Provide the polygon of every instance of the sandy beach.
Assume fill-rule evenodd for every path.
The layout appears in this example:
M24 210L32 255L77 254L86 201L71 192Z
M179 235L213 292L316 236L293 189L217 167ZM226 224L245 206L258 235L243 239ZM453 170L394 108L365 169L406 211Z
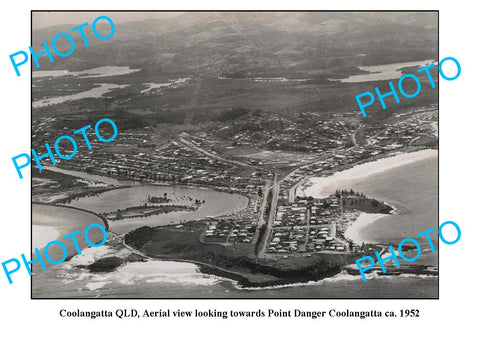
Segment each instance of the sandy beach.
M347 189L355 185L356 181L375 175L422 160L438 157L438 150L427 149L416 152L408 153L404 153L370 162L358 165L354 167L334 174L328 177L312 177L297 189L299 195L306 195L320 198L326 197L335 192L336 189ZM360 245L363 242L370 242L375 243L375 241L366 236L365 229L376 221L391 215L365 213L361 212L359 216L345 231L345 237Z
M362 212L356 220L346 229L345 233L345 237L353 241L355 244L360 245L364 242L369 243L374 243L374 241L368 239L362 236L362 229L366 228L369 224L375 221L389 215L383 214L378 214L366 213Z
M48 226L32 225L32 242L33 248L37 248L40 249L44 247L47 243L53 240L57 239L60 234L56 227Z
M334 175L327 177L312 177L305 183L298 188L298 195L312 196L318 198L327 197L338 189L343 181L350 181L366 177L421 160L431 158L438 157L438 150L428 149L410 153L405 153L354 166L354 167L334 174Z

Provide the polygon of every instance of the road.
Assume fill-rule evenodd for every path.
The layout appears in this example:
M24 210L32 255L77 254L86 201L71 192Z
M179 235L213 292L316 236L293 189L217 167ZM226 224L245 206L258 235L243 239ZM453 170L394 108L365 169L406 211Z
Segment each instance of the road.
M289 193L289 203L294 203L296 195L296 192L299 185L302 184L303 180L301 181L300 181L290 188Z
M262 205L259 212L259 218L255 235L253 239L252 244L256 244L259 234L261 226L265 223L264 218L268 194L270 190L271 186L271 180L267 179L263 191Z
M276 215L276 210L278 199L280 186L280 182L277 182L277 175L275 172L272 188L271 187L272 193L272 198L269 215L266 230L264 234L264 238L262 241L258 255L259 258L265 257L265 253L272 229L274 220Z
M182 137L179 137L179 142L185 146L195 150L208 156L224 162L230 163L241 167L251 167L251 165L242 162L229 159L223 157L208 151L198 146Z

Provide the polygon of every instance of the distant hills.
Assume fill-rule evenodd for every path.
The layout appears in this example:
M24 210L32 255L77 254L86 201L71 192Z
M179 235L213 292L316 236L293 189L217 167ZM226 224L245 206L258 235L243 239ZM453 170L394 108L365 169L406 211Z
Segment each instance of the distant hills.
M175 125L182 129L188 128L205 130L237 121L243 123L231 127L255 132L268 126L258 125L252 115L268 123L272 115L281 115L289 119L297 113L313 112L312 121L329 117L335 113L350 114L359 110L354 96L376 87L389 88L386 81L370 83L342 83L333 80L364 73L358 66L374 65L431 59L438 59L438 12L187 12L168 17L161 12L156 19L151 12L140 20L126 22L125 19L140 18L139 12L131 13L107 13L117 25L114 36L107 40L98 40L88 26L85 31L91 47L86 48L79 33L74 33L76 48L72 55L64 58L54 56L55 61L51 64L46 56L39 56L41 70L60 70L81 71L104 66L127 66L141 71L100 78L63 77L49 78L33 78L32 100L69 95L98 87L100 82L124 85L101 97L84 99L33 109L34 117L49 116L65 117L83 114L93 118L109 116L134 127ZM50 46L53 37L76 26L106 13L54 13L50 14L52 26L33 31L33 46L36 51L42 51L41 41L45 39ZM392 111L438 103L438 90L422 86L422 96L390 105L386 111L378 105L372 107L368 122L388 118ZM103 35L109 34L109 26L99 24L98 28ZM65 22L66 18L73 20L71 25L55 25L56 22ZM167 129L161 133L177 134L177 130ZM60 46L61 51L68 51L70 46ZM156 84L156 90L149 91L151 84ZM49 19L43 12L41 20ZM36 14L32 13L35 28ZM63 38L59 42L68 42Z
M94 37L90 29L86 30L91 46L85 49L78 33L72 34L76 41L76 49L71 56L64 58L57 57L53 63L40 59L42 70L55 69L82 70L99 66L124 65L141 68L147 72L159 72L178 75L184 74L195 75L203 74L218 75L241 73L257 76L274 76L278 74L317 76L323 74L331 75L331 70L342 74L357 66L427 59L436 59L438 39L437 30L438 16L435 12L234 12L187 12L172 18L152 19L116 24L116 32L112 39L101 41ZM46 40L49 44L56 33L67 32L77 24L57 25L33 31L33 48L40 50L40 40ZM115 12L111 16L115 23Z

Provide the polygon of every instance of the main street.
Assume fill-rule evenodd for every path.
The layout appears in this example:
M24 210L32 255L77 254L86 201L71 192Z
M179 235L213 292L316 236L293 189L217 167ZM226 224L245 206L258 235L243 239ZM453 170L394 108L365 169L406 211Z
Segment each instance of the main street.
M277 173L275 173L272 188L271 187L272 193L272 199L270 205L270 209L266 229L258 255L259 258L265 257L265 250L266 250L272 229L276 214L276 210L278 199L280 186L280 182L277 182Z
M183 145L187 147L195 150L208 156L224 162L233 164L242 167L252 167L251 165L238 161L237 161L230 159L225 158L217 154L213 154L213 153L202 148L196 145L183 137L179 137L179 142L183 144Z

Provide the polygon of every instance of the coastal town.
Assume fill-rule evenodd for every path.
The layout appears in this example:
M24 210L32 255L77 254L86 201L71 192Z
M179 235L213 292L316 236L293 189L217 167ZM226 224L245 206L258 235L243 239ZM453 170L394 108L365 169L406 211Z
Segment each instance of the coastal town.
M365 195L341 188L324 198L307 197L302 191L311 177L323 178L352 167L396 154L438 147L437 107L434 105L394 114L390 122L376 127L363 124L349 114L329 120L319 120L301 127L300 122L316 115L298 115L288 119L279 115L258 114L245 116L239 121L210 132L184 132L168 141L158 139L154 129L147 127L142 130L120 131L113 145L106 146L92 140L92 150L79 143L78 157L67 161L61 161L54 167L47 167L49 172L84 173L140 183L193 186L240 194L248 198L248 205L240 211L222 216L211 216L205 220L201 241L206 244L220 244L245 250L259 257L270 258L307 257L314 253L355 253L364 251L362 244L357 244L345 236L345 231L357 218L362 211L390 213L392 208ZM49 190L40 190L52 183L38 181L39 173L34 178L34 201L55 203L70 202L73 194L94 186L100 191L115 189L118 185L79 180L65 190L63 195L56 190L54 196ZM126 218L141 218L146 216L184 210L197 210L201 205L177 205L166 207L165 202L156 201L144 206L130 207L122 211L105 211L102 215L113 221ZM34 121L33 144L40 145L55 136L50 127L59 124L56 117L43 117ZM251 123L276 127L262 131L261 135L243 132L232 133L239 128L234 125ZM231 150L264 150L244 153L231 153Z
M438 222L438 88L442 67L438 52L437 13L317 12L199 12L169 12L169 20L152 11L148 15L111 12L113 21L120 20L114 38L76 51L74 56L49 63L46 55L40 56L42 69L31 69L31 151L12 157L14 176L32 179L32 247L40 247L79 229L85 232L93 224L103 225L108 237L104 245L79 244L83 254L75 253L75 244L66 244L66 262L50 271L38 271L32 279L32 297L239 298L386 297L390 296L417 297L416 290L408 289L428 276L428 286L418 296L438 297L438 254L424 253L417 263L386 275L416 274L418 278L395 293L385 288L381 268L375 265L369 274L376 277L363 292L357 285L362 279L355 267L357 258L384 256L389 246ZM64 13L45 12L49 24L32 31L32 50L43 51L42 41L71 28L53 24ZM377 88L378 92L365 117L355 98L359 93ZM58 51L68 51L68 39L56 39ZM410 77L426 66L431 77ZM48 247L49 255L61 255L62 248ZM405 245L408 256L414 250Z

